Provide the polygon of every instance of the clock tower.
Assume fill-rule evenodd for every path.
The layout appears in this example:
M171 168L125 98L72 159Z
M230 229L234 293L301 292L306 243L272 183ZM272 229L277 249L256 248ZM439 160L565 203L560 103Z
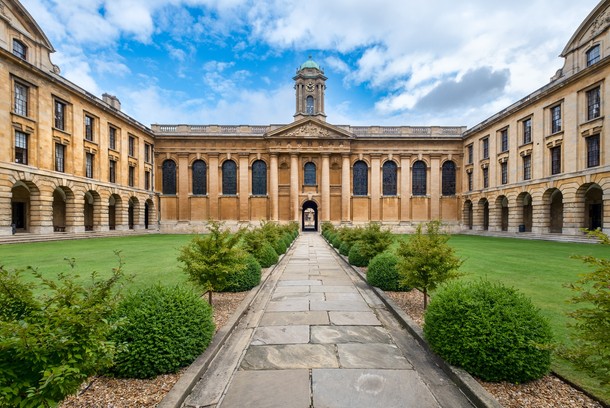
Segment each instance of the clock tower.
M324 75L323 71L316 62L312 60L310 55L309 59L300 66L295 77L294 76L296 95L296 112L294 116L295 120L300 120L309 117L314 117L323 121L327 120L324 111L324 96L326 87L325 82L328 79Z

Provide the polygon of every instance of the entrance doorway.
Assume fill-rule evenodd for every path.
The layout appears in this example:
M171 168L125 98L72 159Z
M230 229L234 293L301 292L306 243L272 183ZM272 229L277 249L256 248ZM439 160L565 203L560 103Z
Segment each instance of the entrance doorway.
M308 201L303 204L302 211L302 231L318 231L318 207L316 203L312 201Z

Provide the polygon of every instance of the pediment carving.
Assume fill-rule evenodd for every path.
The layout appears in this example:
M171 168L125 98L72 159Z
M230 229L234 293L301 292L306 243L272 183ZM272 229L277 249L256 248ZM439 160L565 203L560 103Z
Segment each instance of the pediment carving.
M323 124L313 121L307 121L303 123L296 123L289 125L282 129L278 129L275 131L268 134L267 137L272 138L282 138L305 139L351 139L353 136L348 132L340 128L337 128L331 125Z
M596 19L592 23L588 31L588 36L590 40L595 37L605 30L610 24L610 9L606 9L603 13L600 13Z

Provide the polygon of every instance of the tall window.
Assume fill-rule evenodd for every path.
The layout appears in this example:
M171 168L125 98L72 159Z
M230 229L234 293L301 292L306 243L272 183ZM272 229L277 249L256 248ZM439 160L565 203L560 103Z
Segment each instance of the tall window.
M14 113L23 116L28 116L28 87L20 83L16 82L14 84Z
M600 54L600 48L599 44L598 44L589 49L586 54L587 62L587 66L589 66L596 63L600 60L601 55Z
M473 163L473 145L471 144L467 146L468 162L466 163L471 164Z
M146 163L151 163L152 161L152 145L147 143L145 143L145 149L144 154L145 152L145 156L144 158Z
M61 144L57 143L55 145L55 171L62 172L66 171L65 170L65 146Z
M532 121L530 117L522 122L523 130L523 144L527 144L531 143L532 139Z
M174 161L170 160L165 160L162 165L162 193L165 195L176 195L176 165Z
M313 115L314 113L314 100L313 96L307 96L306 101L306 111L307 115Z
M235 162L231 160L228 160L223 163L222 168L222 195L237 195L237 167Z
M456 167L454 161L446 161L442 167L442 196L451 196L455 195L456 191Z
M93 141L93 136L94 118L88 115L85 115L84 124L85 122L85 139L89 141Z
M553 175L561 173L561 146L557 146L550 149L551 157L551 174Z
M134 157L135 157L135 137L131 136L129 136L128 141L128 152L129 156Z
M261 160L258 160L252 163L252 194L260 196L267 194L267 167L265 162Z
M86 153L86 161L85 176L89 178L93 178L94 159L94 155L91 153Z
M386 161L382 167L383 177L383 196L397 196L397 166L395 162L391 161Z
M504 152L508 151L509 142L508 137L508 129L505 129L501 131L501 151Z
M412 171L412 195L417 196L425 196L427 192L427 167L425 162L421 161L417 161L413 164Z
M483 177L483 188L488 188L489 186L489 170L487 167L482 169Z
M116 164L117 162L113 160L110 160L109 163L109 180L111 183L115 183L116 181Z
M150 190L151 188L151 174L149 171L145 171L144 176L145 188L146 190Z
M600 117L600 87L596 87L586 92L587 104L587 120L591 120Z
M472 171L468 171L467 174L468 187L468 191L472 191L473 189L473 175Z
M54 127L57 129L61 130L65 130L65 116L66 104L58 100L54 100Z
M135 167L131 166L129 166L128 169L128 184L130 187L134 187L135 185Z
M507 163L506 161L501 163L501 184L507 184L508 182L508 168Z
M192 169L192 191L194 195L207 195L207 167L206 163L202 160L197 160L193 162Z
M315 163L311 162L307 162L304 166L304 185L309 185L309 186L317 184L316 179L316 167Z
M353 166L353 196L364 196L368 195L368 165L363 161L356 161Z
M28 164L28 135L20 131L15 131L15 163Z
M587 154L587 167L595 167L600 165L600 135L596 134L586 138Z
M27 46L22 42L16 39L13 39L13 54L18 57L24 60L28 59L27 58Z
M525 155L527 156L523 156L523 179L526 180L530 180L532 176L531 173L531 155Z
M482 139L482 158L484 159L488 159L489 157L489 138L485 137L487 138Z
M116 150L117 129L112 126L109 126L109 148Z
M562 130L561 106L562 105L556 105L558 106L555 106L550 109L551 115L551 132L554 133L558 132Z

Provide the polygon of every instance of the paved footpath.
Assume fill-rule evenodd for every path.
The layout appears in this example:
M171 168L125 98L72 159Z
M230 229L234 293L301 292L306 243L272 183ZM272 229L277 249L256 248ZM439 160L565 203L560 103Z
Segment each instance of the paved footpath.
M184 403L184 407L259 408L294 408L449 407L453 408L473 406L409 333L403 329L375 294L317 233L303 233L298 239L260 290L249 310Z

